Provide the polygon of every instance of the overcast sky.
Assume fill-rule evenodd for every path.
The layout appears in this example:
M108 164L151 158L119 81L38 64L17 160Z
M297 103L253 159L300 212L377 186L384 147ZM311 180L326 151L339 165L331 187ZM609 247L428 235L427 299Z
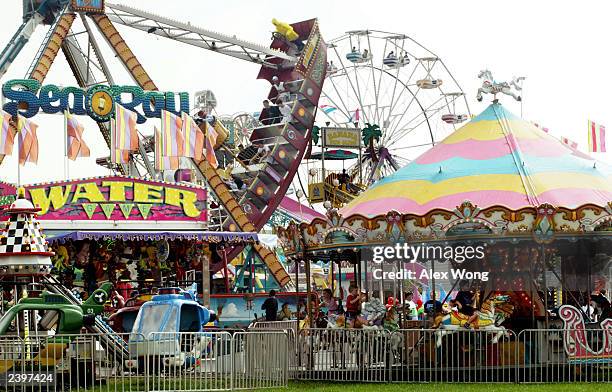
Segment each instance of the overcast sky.
M330 39L354 29L375 29L408 35L441 57L468 96L471 113L478 113L487 105L475 101L476 90L480 84L476 76L480 69L489 68L500 81L515 75L525 75L523 113L525 118L544 124L557 136L566 136L578 142L580 149L587 150L586 125L588 119L607 125L612 134L612 110L610 95L612 88L611 56L608 42L611 36L609 22L611 5L603 1L458 1L347 1L311 0L306 2L234 0L217 1L157 0L133 0L124 3L216 31L235 35L246 40L267 45L273 28L270 21L273 17L290 22L318 17L325 38ZM242 111L257 111L267 85L255 79L259 67L255 65L118 26L121 33L160 89L170 91L214 90L219 102L217 112L230 114ZM39 115L33 120L39 124L40 156L39 166L28 164L21 172L23 183L60 179L64 177L62 148L63 121L61 116ZM92 150L92 158L70 163L70 178L106 174L94 162L95 157L107 155L108 151L94 123L83 117L86 128L85 136ZM41 25L0 83L23 77L48 28ZM21 0L3 0L0 16L0 45L5 46L21 22ZM45 82L63 85L76 85L61 52ZM128 75L105 47L106 54L117 84L134 84ZM14 157L7 157L0 168L0 179L16 182L16 165ZM520 114L520 105L505 98L504 104L516 114ZM597 158L610 162L611 153ZM612 136L608 136L608 147L612 150Z

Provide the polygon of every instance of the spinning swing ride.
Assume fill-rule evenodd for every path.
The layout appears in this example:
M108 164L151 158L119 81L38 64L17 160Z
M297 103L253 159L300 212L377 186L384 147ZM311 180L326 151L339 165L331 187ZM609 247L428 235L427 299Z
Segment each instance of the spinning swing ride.
M211 31L120 4L112 4L104 1L47 0L24 2L24 21L8 44L0 54L0 77L4 74L40 24L51 26L24 78L42 83L58 54L62 51L81 90L97 85L115 86L114 79L99 45L107 44L143 91L157 91L157 87L115 27L119 24L262 66L258 78L270 81L277 76L293 92L290 115L285 123L256 128L260 134L274 133L275 139L250 137L250 143L270 153L248 164L241 173L244 189L232 190L228 184L234 178L221 178L222 173L205 162L189 162L198 179L205 179L215 202L224 212L218 216L218 228L223 230L254 232L262 228L280 204L291 183L308 144L322 85L325 77L326 51L325 43L320 35L317 21L313 19L289 25L282 23L276 25L285 32L275 35L269 47ZM130 155L129 163L116 165L106 158L98 159L99 163L121 173L143 178L156 178L160 176L153 164L151 139L143 138L138 141L138 151ZM273 252L256 243L253 247L281 286L290 285L291 279ZM212 124L219 135L215 148L225 150L235 144L221 120L212 119ZM203 93L198 104L204 107L213 107L217 104L212 94ZM98 127L110 148L110 130L108 122L98 121ZM226 256L230 260L241 251L241 247L230 247ZM223 265L211 265L211 273L219 270Z

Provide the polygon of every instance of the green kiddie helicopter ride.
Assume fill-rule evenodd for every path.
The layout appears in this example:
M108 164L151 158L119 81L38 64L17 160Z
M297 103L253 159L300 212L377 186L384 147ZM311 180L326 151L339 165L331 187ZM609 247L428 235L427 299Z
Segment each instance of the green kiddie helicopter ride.
M79 305L72 303L63 295L45 291L37 298L24 298L8 309L0 319L0 345L10 345L10 351L5 347L0 358L0 378L7 378L11 372L17 372L21 374L25 371L46 372L47 376L52 374L56 380L60 375L69 376L75 383L78 378L82 384L93 377L85 375L87 364L78 364L92 360L90 354L80 359L81 348L92 346L85 344L76 344L76 350L69 350L71 344L80 338L84 327L90 329L101 321L97 318L102 312L112 287L112 283L105 283L90 296L88 300ZM37 334L30 334L28 327L30 316L37 322ZM37 315L41 315L38 322Z
M44 375L45 384L59 380L93 380L92 374L87 374L89 367L79 363L93 359L92 355L83 355L84 348L93 347L90 351L102 351L102 347L118 360L127 353L127 348L122 339L114 334L100 316L109 297L112 287L112 283L104 283L83 302L50 276L52 253L49 248L38 222L35 217L40 208L35 207L26 199L24 190L20 187L16 199L2 212L9 217L0 233L0 283L14 287L15 297L22 293L22 298L6 309L0 318L0 387L18 375ZM26 291L33 284L45 286L46 291ZM82 334L83 328L98 335ZM102 345L82 343L95 341Z
M55 329L55 335L63 335L56 338L58 340L67 340L66 335L79 335L84 326L95 324L95 317L103 312L105 303L108 299L112 287L112 283L104 283L100 288L95 291L86 301L79 305L75 304L70 301L63 295L44 291L39 297L33 298L22 298L18 303L7 309L5 313L0 319L0 336L10 336L9 330L11 326L19 317L20 313L32 311L38 311L44 315L39 323L44 326L49 324L51 320L57 321L57 325Z

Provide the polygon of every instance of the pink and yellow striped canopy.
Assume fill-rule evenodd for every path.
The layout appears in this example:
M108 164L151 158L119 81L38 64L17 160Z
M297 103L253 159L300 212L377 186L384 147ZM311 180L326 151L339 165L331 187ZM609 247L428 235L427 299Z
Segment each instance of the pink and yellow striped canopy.
M370 216L385 214L391 210L422 215L436 208L453 210L467 199L482 209L498 204L514 210L548 203L554 206L572 208L589 203L605 206L612 201L612 168L562 143L554 137L507 111L499 104L492 104L486 110L409 164L392 175L380 180L341 210L345 217L355 214Z

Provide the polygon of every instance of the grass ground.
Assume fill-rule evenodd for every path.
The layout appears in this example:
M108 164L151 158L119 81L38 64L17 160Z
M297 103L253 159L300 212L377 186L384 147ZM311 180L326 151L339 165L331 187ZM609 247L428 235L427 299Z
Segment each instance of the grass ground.
M612 391L612 385L601 383L571 383L549 384L433 384L421 384L407 383L385 384L366 384L322 382L289 382L289 389L279 389L273 391L298 392L408 392L420 392L429 391L452 392L508 392L512 391L563 392L608 392Z
M512 392L516 391L541 392L612 392L612 383L567 383L545 384L491 384L439 383L371 383L331 382L290 381L288 388L260 389L252 390L259 392L414 392L425 392L429 391L444 392ZM229 384L220 383L213 384L199 380L183 380L182 384L178 380L158 379L154 381L150 381L149 390L163 390L167 391L178 390L191 391L221 389L229 388ZM143 391L147 390L144 380L140 379L134 379L129 382L125 381L120 381L80 390L86 392L102 392Z

